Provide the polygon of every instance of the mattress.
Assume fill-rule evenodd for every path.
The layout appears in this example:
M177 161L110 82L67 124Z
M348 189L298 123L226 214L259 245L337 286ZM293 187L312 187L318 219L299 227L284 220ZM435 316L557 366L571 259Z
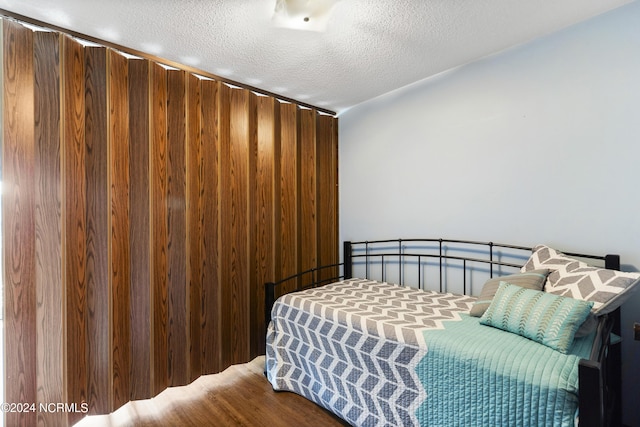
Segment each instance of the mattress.
M275 302L267 336L266 369L268 378L274 389L295 392L331 411L354 426L398 426L403 425L442 426L463 425L556 426L573 425L578 408L578 361L589 353L593 336L576 339L568 354L564 354L520 336L479 324L479 319L467 315L475 297L427 291L364 279L351 279L321 287L285 295Z

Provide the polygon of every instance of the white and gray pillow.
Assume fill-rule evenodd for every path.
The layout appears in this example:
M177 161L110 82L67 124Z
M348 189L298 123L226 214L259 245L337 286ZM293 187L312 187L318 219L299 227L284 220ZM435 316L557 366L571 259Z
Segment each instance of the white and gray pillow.
M613 311L625 302L640 282L640 274L624 272L590 266L584 262L572 258L554 249L544 245L539 245L534 248L531 256L522 268L522 273L547 267L551 272L547 277L544 289L548 293L570 297L594 303L592 310L593 315L599 316Z

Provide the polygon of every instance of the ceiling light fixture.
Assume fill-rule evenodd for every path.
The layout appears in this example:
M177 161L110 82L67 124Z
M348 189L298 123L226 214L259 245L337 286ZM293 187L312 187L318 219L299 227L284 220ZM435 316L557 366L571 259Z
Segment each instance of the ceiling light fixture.
M333 8L338 0L276 0L275 10L273 17L273 24L278 27L303 30L316 31L323 31L325 30Z

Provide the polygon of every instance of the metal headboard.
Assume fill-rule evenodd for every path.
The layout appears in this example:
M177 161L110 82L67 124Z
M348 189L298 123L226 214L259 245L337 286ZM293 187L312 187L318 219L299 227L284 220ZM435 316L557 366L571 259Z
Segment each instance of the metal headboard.
M443 292L443 280L446 269L450 267L449 262L458 263L458 268L462 268L463 286L463 293L467 292L467 276L466 271L469 265L484 265L489 276L506 274L503 269L516 269L521 267L530 256L532 248L525 246L468 240L434 238L430 239L391 239L360 241L344 241L343 246L343 262L309 269L273 282L265 283L265 306L266 324L268 324L270 309L276 300L276 287L285 287L288 292L320 286L340 280L352 278L355 266L364 264L366 273L364 278L369 278L370 266L377 263L382 267L382 277L377 279L384 280L385 269L389 262L400 266L397 284L405 284L405 265L413 264L417 269L418 283L412 283L420 288L425 279L422 274L423 266L437 259L439 291ZM619 255L597 255L563 252L570 256L600 263L606 268L619 270L620 266Z
M505 269L518 270L531 255L531 247L499 243L438 238L440 239L391 239L353 242L345 241L343 246L344 260L344 278L352 278L354 274L354 266L364 266L364 278L370 278L371 265L378 264L380 268L379 277L372 277L385 282L388 265L396 267L397 277L392 281L405 286L406 266L413 264L418 281L411 284L421 288L426 279L423 275L424 267L430 263L436 265L440 293L444 291L445 270L453 266L462 270L463 293L467 294L467 272L469 268L476 268L483 265L488 277L505 274ZM619 269L619 257L615 255L596 255L564 252L566 255L600 263L606 268Z

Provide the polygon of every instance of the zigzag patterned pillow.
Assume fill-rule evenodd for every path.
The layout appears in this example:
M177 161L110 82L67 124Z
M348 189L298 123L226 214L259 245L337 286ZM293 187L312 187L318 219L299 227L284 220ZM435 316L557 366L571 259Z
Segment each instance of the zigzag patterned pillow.
M539 245L533 248L533 253L521 270L523 272L543 268L551 269L544 288L545 292L593 302L593 314L597 316L611 312L623 304L640 281L640 274L623 272L590 266L583 262L572 258L556 250L544 245Z
M577 330L589 314L594 303L550 294L540 291L522 288L505 282L501 282L495 296L486 312L480 319L480 323L491 326L526 337L563 353L567 353L572 344Z

